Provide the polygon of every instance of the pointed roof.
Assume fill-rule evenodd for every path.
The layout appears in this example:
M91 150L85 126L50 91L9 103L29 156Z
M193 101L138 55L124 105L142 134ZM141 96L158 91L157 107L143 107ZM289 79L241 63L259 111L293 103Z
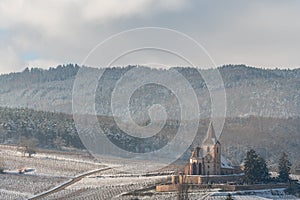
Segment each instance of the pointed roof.
M201 147L196 147L192 153L191 157L189 158L195 158L193 159L198 158L199 158L200 148Z
M217 142L217 137L216 137L212 122L210 122L209 127L207 132L206 137L203 142L202 145L215 145L218 141Z
M222 155L221 156L221 168L231 169L235 169L234 168L232 165L231 161L227 159L227 158Z

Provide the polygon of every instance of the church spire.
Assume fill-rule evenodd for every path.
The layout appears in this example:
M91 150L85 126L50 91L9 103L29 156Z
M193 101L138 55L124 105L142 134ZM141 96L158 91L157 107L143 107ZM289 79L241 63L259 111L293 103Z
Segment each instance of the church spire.
M217 139L215 133L212 122L210 122L209 127L207 132L206 137L203 142L202 145L208 145L206 146L215 145L217 143Z

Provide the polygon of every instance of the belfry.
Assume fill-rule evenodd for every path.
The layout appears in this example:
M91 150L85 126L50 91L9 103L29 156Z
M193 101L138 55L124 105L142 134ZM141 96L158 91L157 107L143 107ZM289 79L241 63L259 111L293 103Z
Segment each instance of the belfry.
M221 144L218 140L215 134L215 132L212 121L210 122L205 139L203 141L201 147L196 147L192 153L188 169L185 170L185 174L190 175L219 175L232 174L234 170L229 161L225 159L225 158L221 153Z

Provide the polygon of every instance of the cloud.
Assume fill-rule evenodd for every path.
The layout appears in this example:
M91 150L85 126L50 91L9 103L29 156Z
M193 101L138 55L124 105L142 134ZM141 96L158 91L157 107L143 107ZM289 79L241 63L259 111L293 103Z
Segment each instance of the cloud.
M23 70L26 66L39 64L48 66L52 63L80 63L90 50L97 44L113 34L132 28L147 26L155 26L171 28L188 34L204 45L219 65L226 63L242 63L260 66L272 66L299 67L299 60L297 54L300 50L300 24L296 21L300 18L300 14L297 9L300 5L300 1L273 1L269 0L263 1L255 0L246 2L229 0L225 2L220 2L204 0L93 0L86 1L78 0L46 0L42 1L36 0L0 0L0 73L17 70ZM36 52L38 56L34 61L26 60L27 53ZM125 41L124 45L135 41Z
M259 67L275 68L276 67L291 68L300 67L300 64L296 54L300 51L300 37L300 25L298 21L300 14L298 10L300 3L299 1L290 1L289 3L282 1L249 1L248 5L240 5L242 12L227 14L236 17L227 23L225 28L213 35L214 39L210 42L211 47L210 50L215 54L219 64L232 63L244 63Z
M62 63L63 62L61 62L54 60L48 60L38 59L34 59L36 60L31 60L26 63L26 67L33 68L46 68L46 69L51 67L55 67Z
M2 0L0 3L0 30L9 31L10 35L5 38L5 43L0 43L1 52L5 51L5 55L14 52L13 56L10 56L11 60L16 59L15 63L0 61L0 72L8 72L7 65L19 65L20 69L24 68L24 62L19 62L27 51L32 52L37 52L42 57L36 60L51 60L51 63L55 63L60 60L65 61L79 62L83 58L82 54L86 54L92 45L104 39L103 36L106 32L113 33L110 31L115 29L113 24L117 24L118 20L131 19L137 16L144 18L150 17L160 12L181 10L188 1L180 0L120 0L101 1L97 0L84 1L78 0L62 0L58 1L52 0L39 1L33 0ZM100 26L107 27L107 30L99 30ZM10 51L7 50L9 44Z
M85 20L98 20L117 19L121 17L131 17L137 15L141 16L149 14L149 12L156 12L160 10L171 10L182 9L182 7L186 1L180 0L167 0L163 1L149 0L125 0L127 1L122 0L118 0L102 1L92 0L82 8L82 15Z
M3 73L7 73L12 71L19 70L19 67L23 65L24 64L22 60L19 57L17 52L10 46L7 46L0 48L0 72Z
M132 0L112 0L108 1L104 0L92 0L88 1L76 0L62 0L58 1L52 0L39 1L33 0L2 0L0 3L0 28L16 28L19 26L25 26L34 28L41 31L46 34L53 35L63 34L70 27L74 28L76 24L87 23L91 23L95 21L108 23L108 20L118 19L126 17L132 17L138 15L143 16L150 13L153 14L162 11L182 9L183 7L188 1L180 0Z

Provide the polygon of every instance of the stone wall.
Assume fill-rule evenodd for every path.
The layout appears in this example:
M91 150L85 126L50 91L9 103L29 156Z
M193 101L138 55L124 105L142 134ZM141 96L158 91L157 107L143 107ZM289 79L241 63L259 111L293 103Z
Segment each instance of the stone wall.
M156 192L169 192L178 191L178 185L172 184L170 185L157 185L156 188Z
M240 175L234 174L236 175L217 175L211 176L193 175L176 175L172 176L172 183L175 184L181 183L196 184L211 184L226 183L230 182L241 183L243 182L244 175Z
M188 184L189 190L199 190L203 189L212 188L220 189L226 191L233 191L252 190L256 190L271 189L286 188L289 186L286 184L267 184L247 185L234 185L214 184L210 185L204 184ZM178 184L171 184L169 185L160 185L156 186L156 192L173 192L178 191Z

